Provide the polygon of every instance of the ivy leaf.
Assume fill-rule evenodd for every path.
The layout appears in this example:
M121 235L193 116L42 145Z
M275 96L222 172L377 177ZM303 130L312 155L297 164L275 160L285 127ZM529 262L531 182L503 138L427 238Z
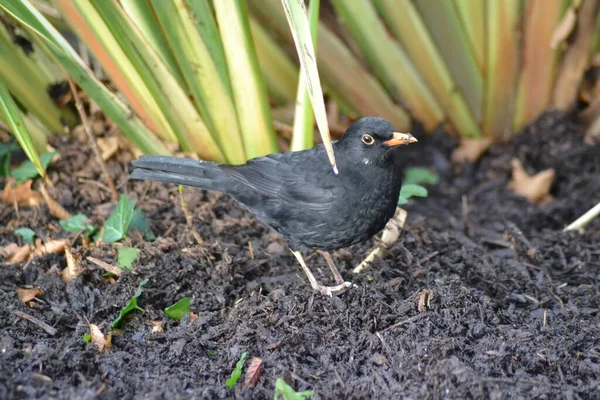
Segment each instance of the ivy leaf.
M129 230L135 229L139 231L143 236L145 240L150 241L154 241L156 238L149 225L147 220L139 209L136 209L133 214Z
M403 182L404 185L408 185L413 184L418 185L425 184L436 185L439 181L439 176L433 172L426 168L420 167L411 167L406 170Z
M174 320L179 320L183 317L190 312L190 305L191 297L185 297L175 303L171 306L164 309L164 311L167 317Z
M34 241L34 237L36 236L35 232L31 229L26 227L22 228L19 228L14 231L15 234L19 236L27 243L31 245L35 245Z
M77 214L68 219L59 221L59 224L64 231L76 233L83 232L85 236L89 236L95 232L95 228L89 221L88 217L83 214Z
M139 307L137 302L139 297L141 296L143 290L143 286L147 284L149 280L146 278L139 285L137 290L126 306L121 310L118 318L114 320L112 324L112 328L120 328L122 324L124 319L127 315L135 310L140 310L138 311L145 312L141 307Z
M226 381L226 385L227 389L231 389L237 382L241 376L244 362L247 356L247 352L243 352L239 360L236 364L236 366L229 379Z
M274 399L275 400L281 399L286 400L302 400L315 396L315 391L309 391L297 392L290 386L281 378L278 378L276 381Z
M412 197L427 197L428 193L427 189L422 186L414 184L408 184L402 186L398 202L398 205L403 205L408 203L408 199Z
M39 174L35 167L31 161L25 161L22 165L12 171L11 174L16 180L16 183L19 184L28 180L39 176ZM45 172L47 170L48 166L55 155L59 153L56 152L48 152L40 155L40 159Z
M133 264L139 254L139 250L135 248L127 247L123 247L118 249L118 257L117 261L118 267L124 270L129 270L133 269Z
M19 149L20 147L18 143L13 141L9 143L0 143L0 176L9 176L10 174L9 168L10 168L11 153Z
M119 200L116 209L104 223L104 232L101 240L105 243L112 243L124 239L129 229L133 216L136 202L128 199L126 195L122 195Z

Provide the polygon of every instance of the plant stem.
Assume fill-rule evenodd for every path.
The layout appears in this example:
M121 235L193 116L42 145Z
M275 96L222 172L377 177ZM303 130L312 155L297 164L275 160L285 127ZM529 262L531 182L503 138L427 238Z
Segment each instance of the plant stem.
M593 207L576 220L567 226L563 231L567 231L583 229L586 225L599 215L600 215L600 202Z
M119 196L114 183L108 172L108 170L99 150L97 143L89 126L89 122L76 88L74 83L71 77L68 78L69 85L74 97L76 108L79 114L86 134L90 142L91 147L104 175L111 193L112 199L118 202Z

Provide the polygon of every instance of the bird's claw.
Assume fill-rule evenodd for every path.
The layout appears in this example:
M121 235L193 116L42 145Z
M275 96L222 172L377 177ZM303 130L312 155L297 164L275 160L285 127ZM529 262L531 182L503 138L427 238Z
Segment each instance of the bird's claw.
M331 297L333 296L333 292L335 292L343 290L350 287L356 287L356 285L350 282L343 282L343 283L333 286L325 286L318 284L313 285L313 289L324 295Z

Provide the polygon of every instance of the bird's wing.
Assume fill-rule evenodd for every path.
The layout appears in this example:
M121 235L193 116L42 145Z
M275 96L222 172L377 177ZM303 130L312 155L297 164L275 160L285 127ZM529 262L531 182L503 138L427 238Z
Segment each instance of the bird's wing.
M301 152L275 154L250 160L246 164L238 166L220 165L221 169L232 178L246 187L268 198L276 198L282 200L291 207L299 207L316 211L326 211L337 196L342 195L343 185L335 185L336 176L334 175L325 155L317 150L323 150L317 148Z

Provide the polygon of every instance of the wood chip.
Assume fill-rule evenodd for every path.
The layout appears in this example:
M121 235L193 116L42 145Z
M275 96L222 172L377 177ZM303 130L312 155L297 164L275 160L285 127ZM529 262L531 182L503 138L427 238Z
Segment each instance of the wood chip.
M64 282L68 282L76 278L80 275L81 269L78 258L72 254L71 250L70 250L69 246L65 246L64 249L67 266L65 268L62 272L61 277Z
M41 257L46 254L63 254L65 249L69 242L68 239L57 239L51 240L46 242L42 244L41 240L36 241L36 246L34 250L34 254L39 257Z
M18 311L13 311L13 315L14 314L19 317L29 321L33 323L44 330L47 333L52 336L53 336L57 333L57 329L49 325L37 318L25 313Z
M39 207L44 200L42 195L38 192L31 190L32 180L28 180L22 183L17 185L14 177L7 178L5 186L0 198L4 202L10 204L17 204L18 206L35 207Z
M92 263L101 268L107 272L111 273L117 276L119 276L122 274L122 270L119 268L115 266L109 264L101 260L97 259L93 257L87 257L86 260Z
M482 138L478 139L462 139L459 145L453 152L451 157L453 162L457 163L461 163L467 161L474 163L485 153L492 144L492 140L488 138Z
M151 333L164 332L163 321L159 320L153 320L151 321L152 327Z
M52 215L58 219L63 220L71 218L72 214L70 213L60 204L49 195L44 185L42 184L39 189Z
M42 293L42 290L38 288L39 289L33 289L17 288L16 290L18 298L18 299L21 303L25 304L31 301Z
M552 200L552 197L549 193L552 184L555 178L555 173L554 169L548 169L533 175L528 174L519 159L513 159L511 163L513 170L512 179L507 185L508 188L518 195L525 197L530 201L537 204L543 204Z
M118 138L114 136L106 137L97 139L97 143L99 148L101 152L101 156L104 161L106 161L112 157L117 152L118 148Z

